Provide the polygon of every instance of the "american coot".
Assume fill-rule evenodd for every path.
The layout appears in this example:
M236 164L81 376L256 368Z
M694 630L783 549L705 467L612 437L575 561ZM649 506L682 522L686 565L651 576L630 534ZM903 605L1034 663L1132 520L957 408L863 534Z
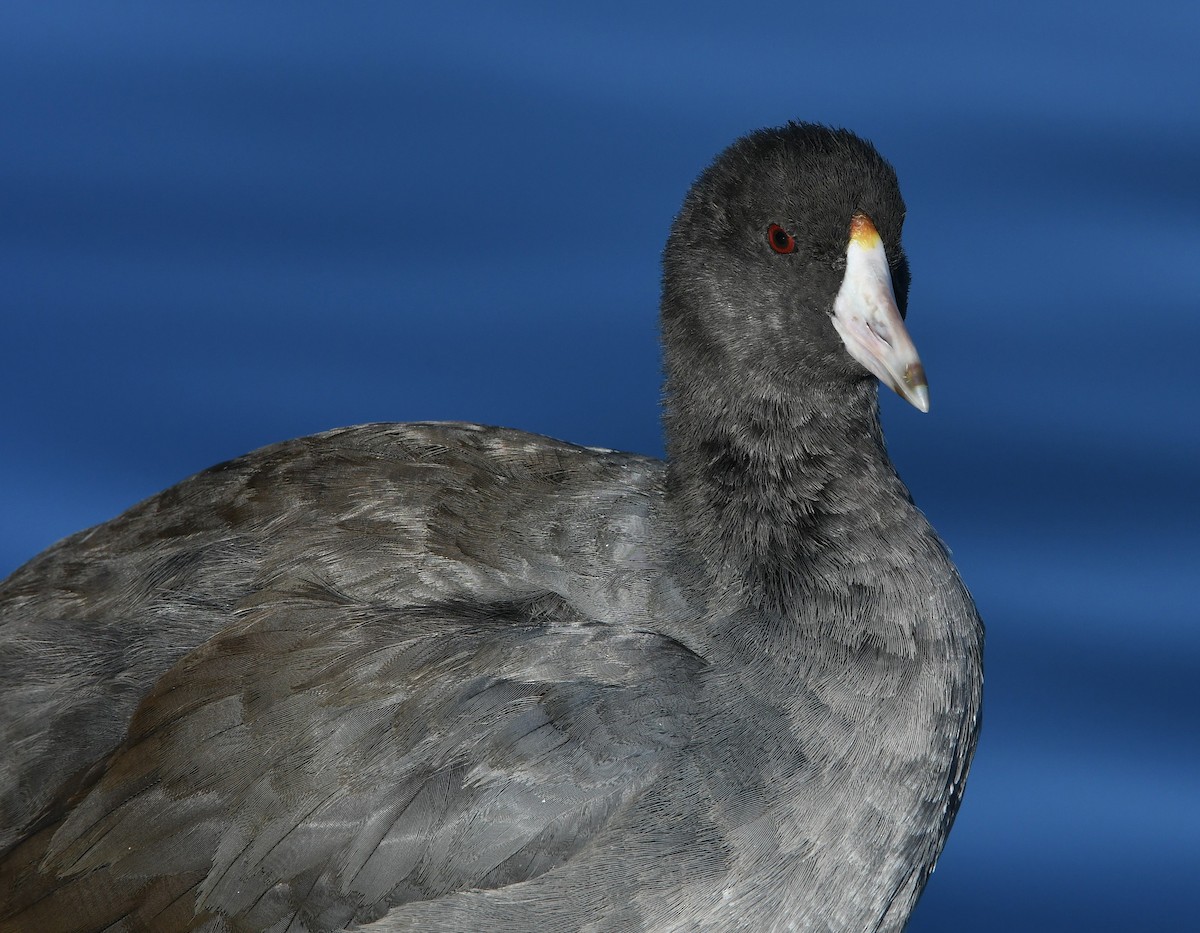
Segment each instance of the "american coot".
M463 424L367 424L282 443L210 469L43 553L11 575L1 593L0 927L7 931L193 930L576 931L897 931L904 926L954 820L979 729L982 625L946 553L885 455L874 375L924 411L929 400L919 360L902 322L909 276L899 239L905 210L892 169L869 144L846 131L796 123L747 135L723 153L690 190L666 246L662 309L668 461L578 446L516 431Z

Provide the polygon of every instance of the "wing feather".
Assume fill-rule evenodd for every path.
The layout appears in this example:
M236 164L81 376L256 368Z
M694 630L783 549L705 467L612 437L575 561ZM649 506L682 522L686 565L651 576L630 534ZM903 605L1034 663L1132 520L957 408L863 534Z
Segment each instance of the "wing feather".
M13 929L68 930L85 902L92 916L151 930L170 926L191 908L191 923L218 916L237 927L325 929L380 916L391 906L461 891L502 887L541 875L570 859L618 812L651 785L688 741L693 701L685 688L703 663L674 640L609 625L588 624L560 600L490 605L445 604L393 610L343 604L327 595L275 595L180 661L159 680L132 718L126 739L82 791L53 805L42 832L20 845L0 868L0 881L19 882L19 891L0 914Z

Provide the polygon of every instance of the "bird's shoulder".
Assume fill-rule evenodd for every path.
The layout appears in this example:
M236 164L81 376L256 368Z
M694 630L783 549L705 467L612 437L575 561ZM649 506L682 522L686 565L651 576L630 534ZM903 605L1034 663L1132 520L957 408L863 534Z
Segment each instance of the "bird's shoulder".
M638 605L633 577L651 575L638 561L638 530L645 532L659 494L661 466L649 458L581 447L523 432L465 424L364 424L276 444L197 474L101 525L66 539L26 564L0 585L0 738L11 752L0 765L0 849L12 842L59 785L118 745L136 705L177 662L209 640L236 631L267 607L351 631L373 613L426 626L439 619L451 634L456 612L496 614L493 633L514 616L505 606L545 606L548 595L563 594L562 606L593 622L637 624L621 607ZM267 660L281 645L259 636Z
M617 539L635 543L649 533L661 489L661 463L646 457L578 446L518 431L458 423L364 424L282 442L207 469L136 505L114 519L71 536L36 556L0 584L0 638L17 644L31 627L53 625L58 643L74 623L92 631L110 624L137 640L149 625L189 648L254 593L301 585L331 591L352 601L392 607L467 598L490 600L561 587L543 585L550 578L603 561Z

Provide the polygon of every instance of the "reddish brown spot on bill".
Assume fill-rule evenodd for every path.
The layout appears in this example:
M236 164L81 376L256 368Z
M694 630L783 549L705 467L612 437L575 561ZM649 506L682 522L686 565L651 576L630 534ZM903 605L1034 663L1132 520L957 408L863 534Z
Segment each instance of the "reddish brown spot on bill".
M864 248L872 248L880 244L880 237L872 221L865 214L857 213L852 218L850 225L850 239Z

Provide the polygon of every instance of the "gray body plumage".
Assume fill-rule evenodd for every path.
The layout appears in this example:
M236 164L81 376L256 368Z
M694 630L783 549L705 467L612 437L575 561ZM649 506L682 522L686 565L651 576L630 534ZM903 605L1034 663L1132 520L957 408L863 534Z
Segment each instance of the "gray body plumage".
M707 259L702 274L673 277L669 244L664 308L670 464L502 429L453 424L364 425L279 444L194 476L106 524L68 538L19 569L0 588L0 930L335 930L358 924L375 931L900 931L921 892L957 809L979 724L982 628L943 546L910 500L884 452L874 382L847 366L845 378L804 382L769 353L739 376L720 350L742 345L712 322L745 314L703 285L727 280ZM691 232L686 204L673 240ZM794 354L808 371L828 364Z

